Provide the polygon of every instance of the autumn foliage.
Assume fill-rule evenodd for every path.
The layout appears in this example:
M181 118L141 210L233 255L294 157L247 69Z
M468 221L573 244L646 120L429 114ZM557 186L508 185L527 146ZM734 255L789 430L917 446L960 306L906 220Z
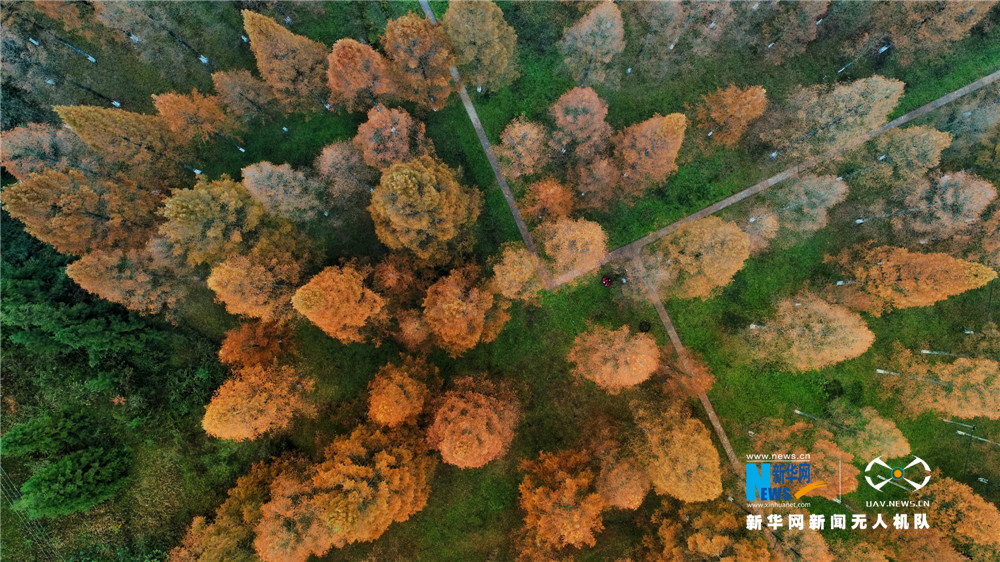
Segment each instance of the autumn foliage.
M379 295L365 286L366 272L349 265L341 266L331 266L324 269L296 291L291 301L294 308L330 336L346 343L363 341L362 329L382 310L385 302Z
M239 255L246 251L263 219L264 210L250 195L242 185L224 175L218 180L213 181L201 180L192 189L175 190L170 198L164 203L163 214L167 221L159 227L159 232L171 244L173 256L185 259L191 266L219 261L230 255Z
M453 170L429 157L425 156L412 161L393 165L383 173L380 183L374 190L369 208L379 240L392 249L406 249L422 260L433 262L447 261L457 253L467 250L471 245L471 228L479 214L480 197L478 192L464 188L458 183Z
M526 474L520 486L520 506L526 512L524 520L530 538L535 542L552 548L593 546L596 541L595 534L603 529L602 511L603 505L600 495L596 492L593 472L589 469L587 456L583 451L568 450L558 453L541 452L537 460L522 460L520 468Z
M598 223L581 218L575 220L565 217L560 217L553 221L542 225L539 229L539 235L546 254L553 262L553 267L556 272L562 273L570 271L587 271L597 267L607 251L607 235Z
M622 161L626 182L636 184L642 187L662 182L677 169L675 161L683 140L687 119L683 114L676 113L665 116L655 115L647 120L627 127L618 138L618 154Z
M404 110L376 107L368 110L368 120L359 126L357 134L353 140L354 145L362 152L365 162L370 166L383 170L396 163L412 160L429 152L429 143L424 137L425 125L415 120Z
M391 428L415 421L417 417L423 410L430 396L426 381L430 377L436 375L437 368L420 358L404 357L400 364L388 364L379 369L369 386L368 409L368 416L374 422Z
M295 221L304 221L314 217L319 209L318 197L320 190L318 182L304 172L293 169L289 164L277 165L264 161L246 167L242 169L243 185L253 198L263 206L269 213Z
M933 362L921 359L908 350L896 349L894 353L894 367L891 373L882 376L881 384L888 394L901 398L902 410L914 418L927 409L946 415L964 417L983 417L1000 420L1000 361L984 358L959 358L952 362Z
M307 240L287 229L271 231L257 243L247 255L232 255L213 267L207 281L208 287L214 291L218 300L224 303L230 313L244 315L270 322L286 321L291 315L290 298L301 280L308 265L310 247Z
M168 128L176 134L182 141L203 143L212 139L215 135L232 134L236 128L236 122L226 115L215 96L207 96L194 89L189 95L170 93L153 95L154 105Z
M493 289L499 294L508 299L533 302L537 299L539 291L543 288L543 281L541 277L541 261L539 257L531 252L522 244L509 244L504 246L498 261L493 266Z
M518 117L509 123L501 134L501 144L495 149L503 173L507 178L514 179L535 174L547 161L549 156L548 145L548 133L542 125Z
M573 26L566 30L558 46L564 58L563 60L575 82L582 85L592 85L604 82L607 76L608 67L615 56L623 51L625 47L623 22L619 8L612 2L606 1L598 4Z
M527 191L522 204L522 210L525 215L533 219L543 220L551 218L568 216L573 206L573 194L569 188L554 178L550 177L532 183L527 187Z
M710 94L703 96L703 105L698 108L698 118L704 128L709 128L713 141L725 146L732 146L737 143L751 123L763 114L767 106L766 91L760 85L741 88L732 83L728 88L721 88Z
M904 202L905 208L916 211L902 216L896 220L896 225L904 229L910 229L920 234L944 237L955 233L978 219L986 208L997 196L997 190L991 183L973 174L965 172L954 172L941 175L933 182L924 181L911 188Z
M494 307L494 296L489 290L476 284L476 271L469 269L455 270L432 285L428 290L423 302L424 320L439 345L455 357L476 345L481 339L487 326L487 313Z
M603 503L608 507L626 510L633 510L639 508L651 488L651 483L642 468L628 458L615 458L603 462L597 480L596 489Z
M247 70L235 70L231 71L217 72L212 74L212 79L217 98L229 114L244 124L256 118L273 110L277 104L277 99L273 91L267 83L255 77Z
M642 433L634 447L657 494L674 497L685 502L697 502L710 500L719 496L722 491L719 455L704 424L690 416L680 404L655 404L638 402L631 405L636 422Z
M455 55L455 61L464 80L479 88L494 91L508 85L519 77L516 67L515 47L517 38L513 28L504 21L503 12L494 2L456 1L449 3L447 11L442 19L442 26Z
M427 431L428 444L441 453L444 462L463 468L474 468L481 467L505 453L514 437L514 428L518 415L517 403L511 394L484 380L474 380L470 376L455 381L454 388L443 395L434 415L434 420Z
M967 485L937 473L928 485L915 493L916 499L929 502L928 519L936 522L935 528L940 530L958 543L986 545L1000 545L1000 512L996 506L986 501Z
M174 306L186 295L186 290L170 271L158 265L146 249L92 251L66 267L66 274L85 290L107 300L120 304L131 310L152 314Z
M20 181L26 180L31 174L52 171L64 172L70 167L86 173L94 173L101 170L95 152L71 130L50 124L30 123L25 126L6 130L3 134L3 144L0 148L0 160L7 171Z
M727 285L749 257L750 245L748 236L734 223L711 216L683 225L659 243L648 248L642 258L652 285L658 288L662 295L684 298L709 298L717 288Z
M573 374L594 382L612 394L617 394L623 389L640 383L649 378L660 367L659 356L660 352L653 337L645 333L631 334L628 326L613 330L599 326L595 326L576 337L567 360L574 365Z
M439 110L444 107L453 88L450 68L455 62L442 29L412 12L387 23L381 42L391 63L398 89L398 93L406 99L423 106Z
M270 364L280 357L292 351L295 346L294 336L287 326L256 321L242 323L239 327L227 331L219 352L219 360L235 367Z
M555 126L551 136L550 145L556 150L564 153L571 150L578 158L588 159L597 154L605 147L612 133L610 125L605 121L608 111L607 105L592 88L577 87L563 94L550 109L550 114Z
M328 97L328 88L326 83L327 49L324 45L301 35L294 34L270 18L249 10L243 10L244 25L260 74L287 111L313 109L325 103Z
M955 258L943 253L925 253L911 252L905 249L887 246L872 247L867 246L845 251L835 258L828 257L827 261L836 263L855 283L845 286L847 292L862 291L862 298L845 297L849 304L855 304L857 308L871 312L877 316L888 309L928 306L954 295L984 286L998 276L995 270L979 264Z
M327 78L329 87L332 93L331 103L344 103L350 111L378 105L379 98L392 92L394 87L389 74L388 65L383 56L371 47L349 38L343 38L334 43L328 58Z
M256 529L255 550L265 560L303 560L311 554L321 556L334 547L341 548L351 543L373 541L380 537L392 523L404 521L423 508L429 495L429 484L435 465L419 436L407 431L390 433L362 425L348 435L339 437L325 450L323 462L297 471L286 471L271 484L271 500L261 508L262 517Z
M47 171L33 174L21 181L3 189L4 207L11 215L24 223L26 231L62 252L81 255L92 249L128 248L143 244L158 222L156 212L163 196L141 187L126 177L109 180L97 179L70 168L67 172Z
M208 434L215 437L238 441L255 439L265 433L283 429L288 426L294 416L299 413L311 414L314 410L307 397L313 386L312 380L304 377L291 367L274 365L253 365L244 367L217 389L206 409L202 424Z
M762 359L782 361L797 372L818 369L859 356L871 346L876 338L859 315L840 305L832 305L813 295L804 294L778 302L776 317L762 325L752 325L749 331L750 342L758 356Z
M755 431L754 444L756 448L772 450L780 454L793 454L798 455L809 453L812 482L825 481L831 485L817 488L807 495L835 499L842 493L849 493L857 489L860 470L852 464L853 456L838 447L832 434L824 429L802 422L789 425L778 419L766 419L761 427Z

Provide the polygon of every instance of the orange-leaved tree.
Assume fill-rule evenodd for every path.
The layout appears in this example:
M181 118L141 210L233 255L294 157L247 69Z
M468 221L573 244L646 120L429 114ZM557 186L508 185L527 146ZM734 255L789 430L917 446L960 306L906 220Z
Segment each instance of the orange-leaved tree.
M609 124L605 121L608 111L607 105L592 88L577 87L563 94L550 109L550 114L555 125L550 142L552 148L564 154L569 151L577 157L586 160L598 154L603 150L611 136L612 130Z
M210 436L237 441L254 439L266 433L283 429L289 425L296 414L312 414L315 410L307 397L313 386L313 380L304 377L292 367L273 365L254 365L243 367L217 389L206 409L201 425Z
M318 181L304 172L294 169L288 164L275 165L270 162L264 161L242 168L243 185L253 198L269 213L295 221L305 221L314 217L320 208L318 198L321 189Z
M984 358L959 358L952 362L931 362L920 358L908 350L897 348L893 354L895 369L883 376L882 385L891 395L900 399L903 411L915 418L927 409L941 414L962 417L983 417L1000 420L1000 361Z
M660 366L660 352L653 337L646 333L632 334L627 325L615 330L600 326L594 326L576 337L567 359L574 364L573 373L596 384L612 394L618 394L621 390L646 381Z
M294 308L330 336L346 343L365 341L363 330L379 313L385 304L384 299L366 286L364 281L368 274L367 270L351 265L327 267L296 291L291 301Z
M627 127L617 139L618 154L623 164L622 168L626 183L634 185L639 194L648 186L662 182L677 169L675 162L684 137L687 119L683 114L676 113L663 116L656 114L647 120Z
M428 444L441 453L444 462L463 468L475 468L480 467L501 456L506 452L514 436L514 430L518 415L518 406L513 394L483 379L475 380L469 376L455 381L453 390L446 392L441 398L434 415L434 420L427 430Z
M478 191L467 189L460 185L453 170L430 157L425 156L405 163L394 164L383 173L379 184L373 191L369 208L379 240L391 249L406 249L423 261L445 263L471 248L472 229L478 216L481 198Z
M917 500L928 501L928 519L934 522L935 528L940 530L957 543L969 545L1000 545L1000 512L997 507L977 494L967 485L937 473L933 476L930 483L915 493Z
M193 89L191 94L166 93L153 95L154 106L168 128L176 134L179 139L186 142L206 143L217 135L228 135L234 133L237 127L237 122L224 112L216 96L204 95Z
M537 301L539 291L543 288L543 281L541 275L541 268L542 264L540 258L525 247L523 243L509 243L504 245L502 252L493 266L493 289L499 294L506 298L514 300L520 300L532 303Z
M596 490L605 506L626 510L634 510L640 507L651 487L651 483L642 468L629 458L611 458L602 462L601 469L597 477Z
M25 126L13 128L4 132L3 145L0 149L0 159L4 168L18 180L25 181L31 174L49 171L66 172L71 169L90 174L97 174L102 170L96 153L71 130L48 123L30 123Z
M368 121L360 125L352 143L362 152L365 162L370 166L383 170L396 163L408 161L430 152L430 143L424 138L425 128L424 124L414 119L403 109L376 107L368 110Z
M598 4L574 25L566 30L559 44L559 50L573 80L580 85L590 85L603 83L607 79L608 68L614 57L623 51L625 47L623 22L619 8L612 2L606 1Z
M732 146L737 143L751 123L763 114L767 106L766 90L760 86L741 88L732 83L729 87L719 89L702 97L703 103L698 109L698 118L702 127L710 129L709 134L715 142L725 146Z
M304 560L311 554L321 556L334 547L341 548L351 543L373 541L379 538L392 523L404 521L423 508L429 495L429 485L435 464L420 436L414 432L400 431L389 433L367 426L360 426L349 435L338 437L324 452L325 461L298 472L287 472L272 483L270 501L261 507L262 517L256 529L254 544L257 554L265 560Z
M361 110L367 107L377 106L381 97L393 92L394 86L389 75L388 66L383 56L371 47L349 38L343 38L334 43L328 57L327 80L332 94L331 104L343 103L351 111Z
M119 109L77 105L73 106L57 106L53 109L72 131L104 159L104 164L113 172L126 173L130 179L152 189L158 188L169 189L182 182L186 179L180 163L187 154L180 140L168 127L164 119L158 116L135 113Z
M326 104L329 93L326 79L327 49L323 44L293 33L270 18L249 10L242 10L244 25L261 76L270 86L286 111L299 111L317 108Z
M905 214L900 214L894 221L897 226L920 234L941 237L947 237L963 229L970 223L979 219L983 212L997 196L997 190L991 183L973 174L962 171L943 174L933 182L921 182L911 189L904 202L905 207L912 212Z
M655 491L661 495L668 495L686 502L702 502L718 497L722 491L719 455L704 424L693 418L681 403L665 404L643 403L636 401L631 406L634 418L642 434L632 446L643 465Z
M845 307L831 304L814 295L808 293L789 298L778 303L776 317L762 325L752 324L748 334L754 353L762 360L779 360L795 371L806 371L826 367L858 356L867 351L876 337L868 328L863 318Z
M173 271L161 267L146 248L127 250L98 250L92 251L66 267L66 274L85 290L107 300L120 304L131 310L151 314L173 307L186 296L187 288L179 282Z
M196 516L181 543L169 552L169 560L179 562L214 562L233 561L248 562L255 559L252 547L254 532L262 516L261 507L271 499L271 483L286 470L293 470L305 463L305 459L295 455L286 454L269 462L260 462L253 465L248 473L238 478L234 487L230 489L224 502L216 509L214 519L209 522L205 517Z
M657 288L662 295L683 298L709 298L717 288L729 284L749 256L750 246L748 236L734 223L712 216L685 224L659 242L647 248L643 253L643 262L651 285Z
M571 184L580 192L575 204L579 208L607 210L610 205L618 200L623 195L619 188L625 179L618 163L609 157L596 156L587 161L579 162L570 169Z
M243 185L224 175L216 181L201 180L191 189L175 190L164 204L163 214L167 221L159 227L159 232L171 246L174 256L185 259L190 265L217 262L231 255L240 254L248 250L264 217L264 208L252 198Z
M518 78L519 74L515 67L516 63L515 48L517 37L513 28L505 22L502 10L494 2L454 1L448 4L448 8L442 20L443 29L455 54L456 64L464 80L482 90L495 91L508 85Z
M232 255L213 267L207 281L208 286L214 291L218 300L224 303L228 312L258 318L266 322L278 322L286 320L292 315L291 302L292 295L302 279L309 264L311 247L308 240L287 226L267 233L259 240L247 255Z
M113 179L98 179L68 168L65 172L47 171L36 173L3 189L4 208L15 218L24 223L27 232L61 252L81 255L92 249L132 248L144 245L158 221L157 212L163 195L144 188L124 176Z
M873 459L878 456L888 459L902 457L910 453L910 446L905 436L891 420L881 417L876 409L869 407L863 407L859 409L843 399L837 399L829 406L830 414L845 430L835 434L836 441L845 451L861 459Z
M453 270L449 275L440 279L429 288L423 302L424 320L431 331L437 344L455 357L478 344L488 332L487 325L496 316L494 296L488 289L477 282L478 272L472 267Z
M564 217L569 215L573 207L573 194L568 187L554 178L550 177L529 184L522 205L523 214L531 219L544 220L559 217Z
M277 99L273 91L268 84L252 75L247 69L217 72L211 74L216 95L228 114L244 124L248 123L259 116L268 114L276 109Z
M860 302L865 305L863 309L877 315L890 309L928 306L957 294L984 286L998 276L995 270L980 264L955 258L943 253L926 253L912 252L903 248L867 245L844 251L835 258L828 256L825 261L835 263L850 276L851 284L844 287L849 291L862 290L867 298Z
M369 383L368 416L374 422L391 428L416 421L417 416L422 412L430 397L427 381L437 376L437 368L422 358L408 357L403 356L400 364L390 363L382 367L377 371L373 380Z
M248 321L226 332L218 354L220 361L236 367L270 364L281 357L292 352L296 346L294 335L287 325L276 324L259 321Z
M436 110L444 107L450 94L454 88L450 71L455 62L442 29L428 20L413 13L409 13L387 23L381 42L393 69L398 87L398 93L404 98L426 107Z
M544 126L518 117L511 121L505 128L501 134L501 143L496 149L496 154L499 160L502 172L507 178L514 179L535 174L549 159L548 140L548 134Z
M573 220L567 217L560 217L555 220L544 224L538 229L544 250L548 257L553 260L553 269L558 273L573 271L585 272L597 267L607 252L607 235L598 223L582 219Z
M521 460L520 470L526 474L519 488L521 508L525 511L525 525L531 541L553 548L593 546L596 541L595 534L603 530L602 510L604 506L600 496L595 489L593 472L589 467L588 455L584 451L568 450L557 453L541 452L537 460Z

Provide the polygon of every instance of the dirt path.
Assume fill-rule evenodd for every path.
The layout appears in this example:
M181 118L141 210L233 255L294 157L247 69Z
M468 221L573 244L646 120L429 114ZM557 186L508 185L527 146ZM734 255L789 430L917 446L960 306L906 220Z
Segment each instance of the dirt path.
M636 255L643 247L664 237L685 224L709 216L752 196L758 194L783 181L813 168L834 158L843 152L846 148L840 148L806 160L754 185L651 233L604 256L597 267L586 270L573 270L553 279L548 289L552 290L611 261ZM899 127L972 92L976 91L1000 79L999 70L905 114L875 129L860 139L859 143L866 142L892 129Z
M516 201L501 171L497 157L487 136L465 86L462 82L456 67L452 66L450 70L455 83L459 85L459 93L465 109L474 128L512 215L525 245L533 254L538 255L537 248L531 236L528 228L517 206ZM425 14L433 24L438 23L429 4L428 0L418 0Z

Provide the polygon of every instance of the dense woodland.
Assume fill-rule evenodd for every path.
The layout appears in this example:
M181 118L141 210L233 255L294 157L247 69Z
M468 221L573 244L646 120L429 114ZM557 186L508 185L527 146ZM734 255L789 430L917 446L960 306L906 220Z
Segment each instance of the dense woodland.
M433 20L417 2L116 2L11 1L1 7L2 23L2 556L15 560L732 560L1000 560L1000 295L995 295L1000 256L1000 81L986 85L881 134L870 134L892 120L1000 69L1000 6L995 2L695 1L663 2L430 2ZM931 500L929 531L747 531L742 485L718 436L723 429L736 453L810 452L814 479L844 481L809 495L811 513L864 512L864 501L886 498L863 483L868 460L922 457L935 470L930 485L904 498ZM803 170L717 213L682 223L608 258L609 253L801 162ZM468 95L492 149L484 150L461 97ZM669 315L685 348L673 344L663 315ZM708 401L719 415L716 429L702 406Z

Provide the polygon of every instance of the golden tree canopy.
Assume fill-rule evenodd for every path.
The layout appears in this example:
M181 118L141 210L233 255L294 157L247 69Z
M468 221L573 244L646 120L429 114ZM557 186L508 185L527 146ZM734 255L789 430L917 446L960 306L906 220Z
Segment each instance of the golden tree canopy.
M361 330L384 308L385 300L364 285L366 273L348 264L342 267L332 266L326 268L297 290L291 300L294 308L330 336L346 343L365 341Z
M614 57L623 51L625 47L623 21L618 7L610 0L599 3L574 25L566 30L559 44L559 48L570 74L576 83L583 85L599 84L605 81L609 65Z
M675 296L681 298L709 298L714 290L730 283L749 256L750 246L748 236L736 224L713 216L685 224L660 242L644 252L643 258L647 272L655 286L666 296Z
M344 103L349 110L357 110L377 105L380 97L392 92L394 87L389 74L388 65L383 56L371 47L350 38L343 38L334 43L328 58L327 78L329 87L332 93L331 103Z
M493 289L502 296L509 299L533 302L538 298L538 293L543 287L543 281L541 277L541 261L539 257L531 252L521 243L510 243L505 245L499 259L493 266L494 276L492 282Z
M202 426L209 435L220 438L238 441L257 438L265 433L283 429L291 423L293 417L299 413L312 414L314 410L307 397L313 386L313 380L303 377L291 367L272 365L254 365L242 368L218 388L207 407Z
M368 409L368 416L374 422L391 428L415 421L429 399L430 394L425 381L437 373L437 368L422 359L409 357L403 359L401 364L390 363L379 369L369 386Z
M518 117L511 121L505 128L501 134L501 143L496 148L496 152L503 174L510 179L533 175L546 163L549 157L548 140L548 133L542 125Z
M761 86L753 86L742 88L732 84L725 88L720 88L710 94L702 96L703 105L698 107L698 118L703 127L710 129L713 141L725 146L732 146L737 143L751 123L763 114L767 106L766 90Z
M521 508L526 512L524 521L530 538L535 542L554 548L592 546L596 543L595 534L603 530L602 510L604 506L600 496L595 490L593 473L587 466L588 462L587 455L581 451L568 450L558 453L541 452L537 460L522 460L520 468L526 474L519 488Z
M485 288L476 285L476 271L467 268L453 271L430 287L423 302L424 320L434 336L437 343L453 356L457 356L476 345L482 339L487 323L487 314L495 304L493 294Z
M458 183L453 170L429 157L425 156L405 163L394 164L383 173L380 183L374 190L369 208L378 237L388 247L394 249L406 249L422 260L439 263L451 261L454 256L470 249L472 241L472 229L478 216L481 197L477 191L464 188Z
M429 142L424 138L425 128L424 124L414 119L403 109L376 107L368 110L368 120L359 126L357 134L353 140L355 147L362 152L366 164L383 171L393 164L412 160L429 153L430 149Z
M826 367L861 355L873 344L875 337L859 315L842 306L830 304L815 295L804 294L781 301L778 305L776 317L761 326L755 325L749 330L751 342L759 357L767 359L779 359L796 371L806 371Z
M450 2L442 21L443 28L455 55L455 61L464 80L476 87L490 91L496 91L512 83L519 75L516 66L515 48L517 36L513 28L505 22L502 11L496 3L463 0Z
M434 415L434 420L427 432L428 444L441 453L444 462L463 468L475 468L480 467L505 454L514 436L514 430L518 415L518 407L513 395L484 380L475 381L470 376L455 381L455 388L445 393Z
M650 377L660 366L660 352L653 337L646 333L631 334L630 329L626 326L613 330L600 326L595 326L577 336L568 357L568 361L575 364L573 371L575 375L593 381L611 394L617 394L623 389L641 383Z
M400 95L406 99L423 106L437 110L444 107L450 94L454 89L450 69L455 63L455 59L448 45L447 40L441 28L415 13L409 13L387 23L381 42L391 64Z
M627 127L618 138L618 154L622 161L625 175L625 181L645 186L662 182L677 169L675 162L683 140L687 119L683 114L675 113L665 116L656 114L651 118Z
M546 254L553 262L553 267L556 272L581 271L588 271L597 267L607 252L607 235L598 223L582 219L571 219L567 217L559 217L553 221L543 224L539 229L540 238Z
M324 45L301 35L294 34L270 18L249 10L242 10L244 25L261 76L270 86L287 111L299 111L319 108L326 103L329 93L326 79L327 49Z

